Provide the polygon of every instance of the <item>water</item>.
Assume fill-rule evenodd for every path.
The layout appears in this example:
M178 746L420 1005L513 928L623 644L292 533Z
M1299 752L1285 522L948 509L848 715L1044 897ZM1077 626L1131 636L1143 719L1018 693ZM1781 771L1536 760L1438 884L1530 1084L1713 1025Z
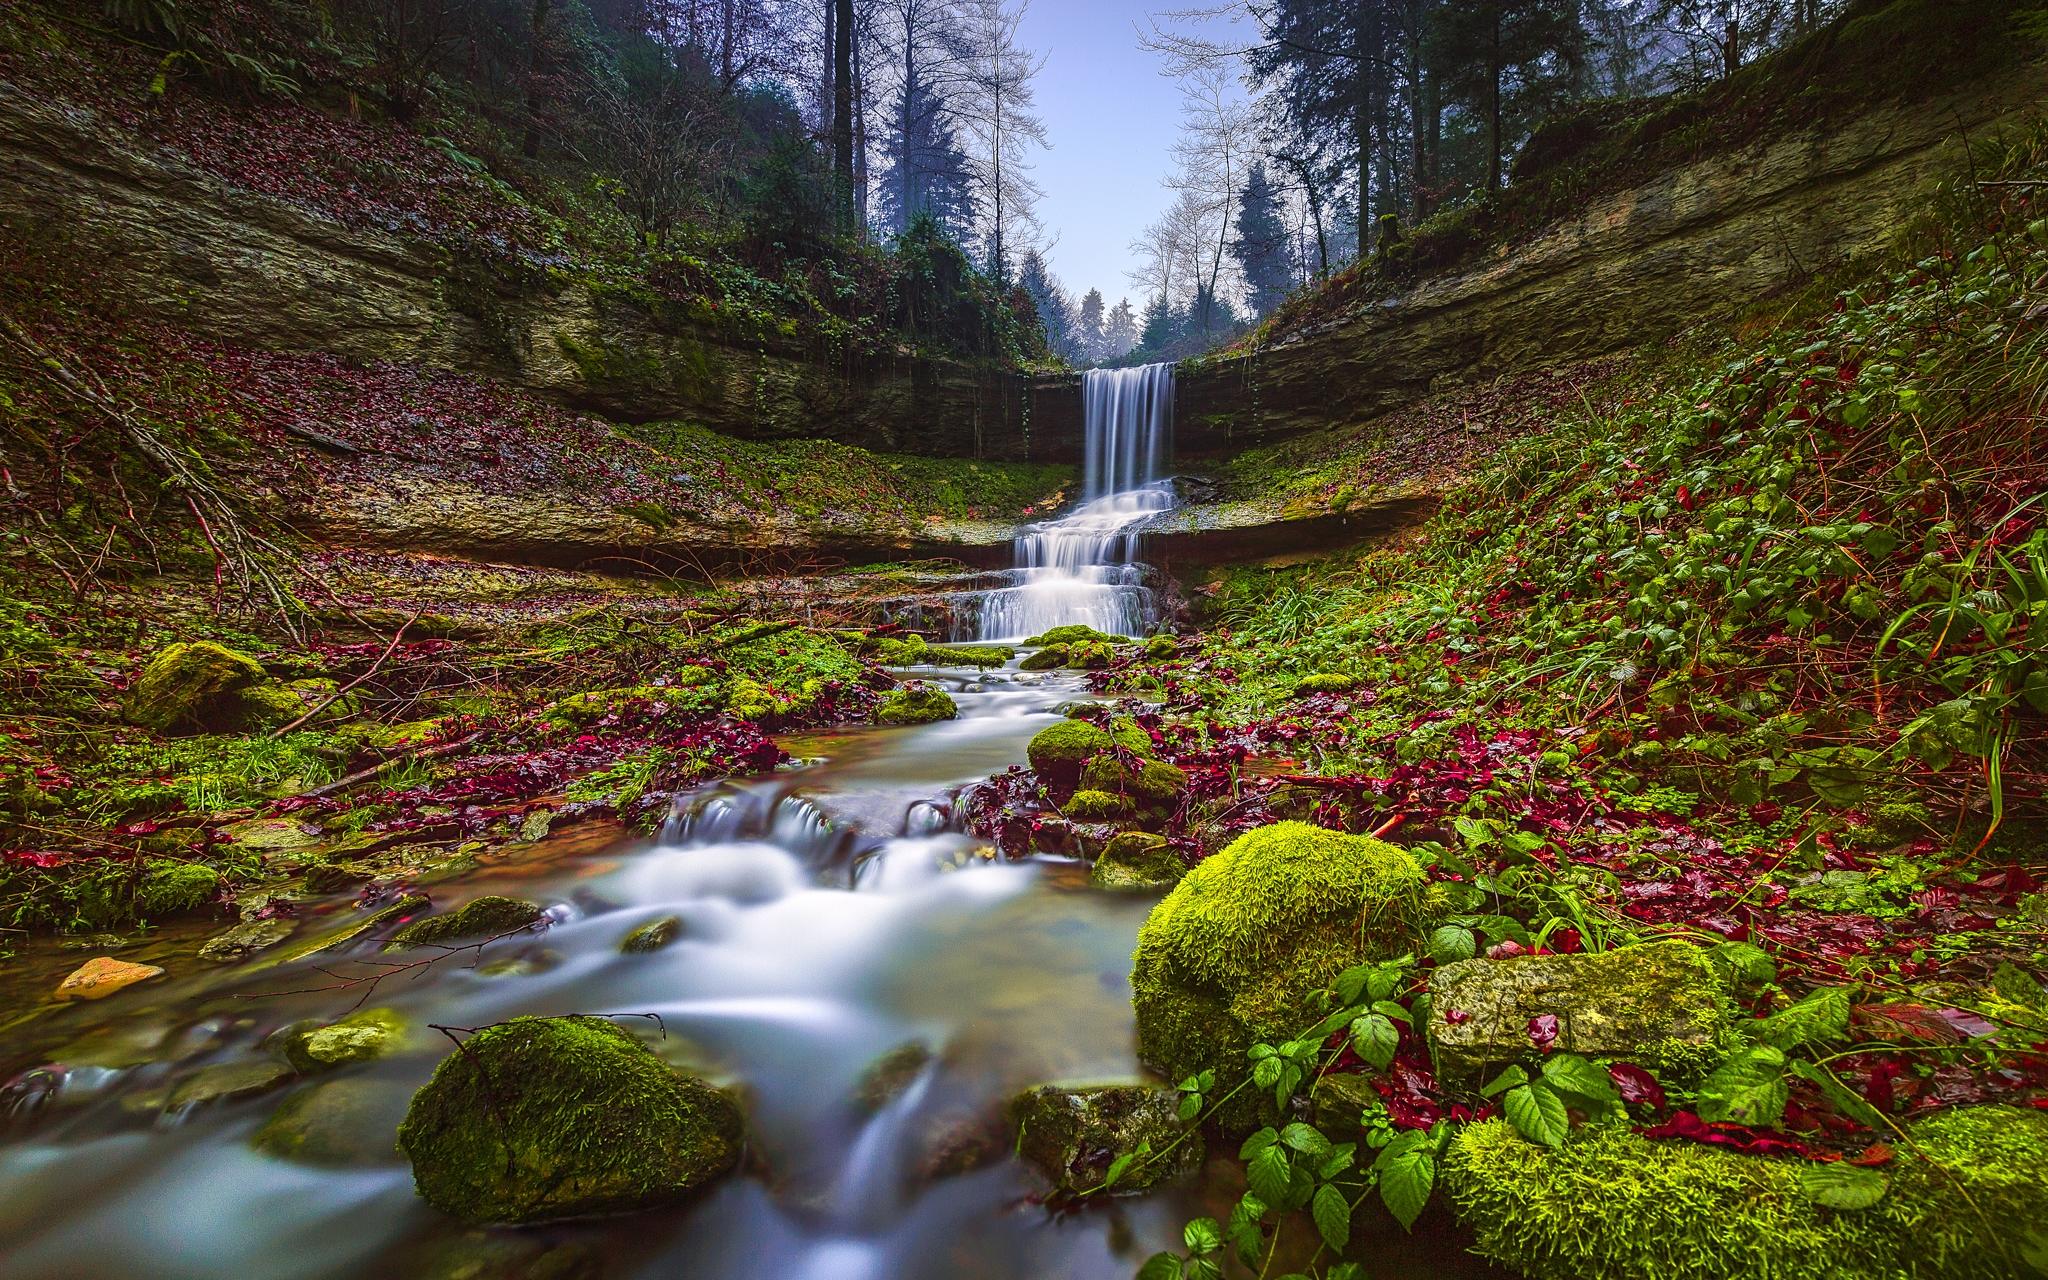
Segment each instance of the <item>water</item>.
M1172 489L1162 473L1172 454L1173 366L1166 363L1129 369L1088 371L1082 374L1085 420L1083 502L1060 518L1027 526L1018 536L1014 584L986 593L980 605L979 632L985 640L1018 640L1064 624L1084 624L1112 634L1141 635L1157 620L1152 592L1144 585L1145 567L1138 562L1139 530L1148 519L1173 507Z

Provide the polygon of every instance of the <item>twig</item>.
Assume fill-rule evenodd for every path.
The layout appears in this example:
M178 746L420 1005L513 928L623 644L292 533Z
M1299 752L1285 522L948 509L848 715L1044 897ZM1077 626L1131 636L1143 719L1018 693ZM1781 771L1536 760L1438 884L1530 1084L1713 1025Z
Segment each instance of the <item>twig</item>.
M401 624L382 653L368 669L345 685L339 687L334 692L291 722L271 732L270 737L280 737L304 724L374 675L400 644L407 629L417 621L425 610L419 609Z
M300 793L298 798L317 799L326 797L377 777L404 761L432 759L452 754L483 736L483 730L478 730L461 738L388 757L377 764L316 788Z

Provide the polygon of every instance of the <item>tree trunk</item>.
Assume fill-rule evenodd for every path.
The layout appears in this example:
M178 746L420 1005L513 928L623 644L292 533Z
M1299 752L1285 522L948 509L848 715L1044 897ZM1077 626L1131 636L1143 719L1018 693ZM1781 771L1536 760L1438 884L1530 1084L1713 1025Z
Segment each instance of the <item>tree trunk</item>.
M1502 184L1502 84L1504 73L1502 50L1502 10L1496 4L1491 27L1489 55L1490 89L1488 134L1489 140L1489 192L1498 192Z
M832 163L839 230L851 230L854 218L853 193L853 73L852 60L853 0L833 0L833 84L831 130Z
M530 161L538 156L540 147L541 74L544 68L546 42L551 0L533 0L531 12L530 43L527 73L526 102L527 117L522 144L522 155Z

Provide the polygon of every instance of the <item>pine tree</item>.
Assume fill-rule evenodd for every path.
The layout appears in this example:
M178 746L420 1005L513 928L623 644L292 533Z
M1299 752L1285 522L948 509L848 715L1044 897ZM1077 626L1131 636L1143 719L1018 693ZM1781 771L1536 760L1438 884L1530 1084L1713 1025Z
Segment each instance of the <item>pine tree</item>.
M899 126L888 134L883 145L884 175L879 198L880 226L886 233L901 236L919 214L928 215L950 238L963 243L972 236L978 209L968 157L958 144L954 126L940 98L927 84L917 82L899 91L894 110Z
M1095 363L1105 358L1104 300L1099 289L1091 288L1084 297L1080 305L1074 328L1074 340L1078 362Z
M1164 295L1156 295L1146 306L1138 346L1153 352L1162 351L1180 338L1185 332L1186 315L1175 312Z
M1104 359L1119 359L1138 346L1139 330L1134 310L1126 297L1120 301L1109 313L1103 335Z
M1020 265L1017 282L1018 288L1030 298L1043 325L1048 350L1071 361L1081 359L1073 340L1074 322L1072 305L1064 290L1053 276L1040 251L1033 247L1025 252Z
M1257 318L1271 313L1284 299L1294 283L1288 234L1279 197L1272 185L1263 163L1254 163L1239 199L1231 251L1240 267L1246 289L1246 300Z

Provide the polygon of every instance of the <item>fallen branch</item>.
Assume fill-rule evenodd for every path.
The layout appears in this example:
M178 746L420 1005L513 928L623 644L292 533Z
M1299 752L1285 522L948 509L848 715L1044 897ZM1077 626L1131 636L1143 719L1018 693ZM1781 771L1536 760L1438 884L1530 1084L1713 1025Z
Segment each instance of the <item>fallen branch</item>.
M461 738L391 756L377 764L316 788L300 793L298 798L319 799L341 792L382 775L403 762L437 758L452 754L475 741L483 735L483 730L478 730Z
M422 616L423 610L415 610L411 617L401 624L385 649L367 670L347 684L339 687L334 692L291 722L273 731L269 736L280 737L304 724L318 715L331 705L373 676L400 644L407 629Z

